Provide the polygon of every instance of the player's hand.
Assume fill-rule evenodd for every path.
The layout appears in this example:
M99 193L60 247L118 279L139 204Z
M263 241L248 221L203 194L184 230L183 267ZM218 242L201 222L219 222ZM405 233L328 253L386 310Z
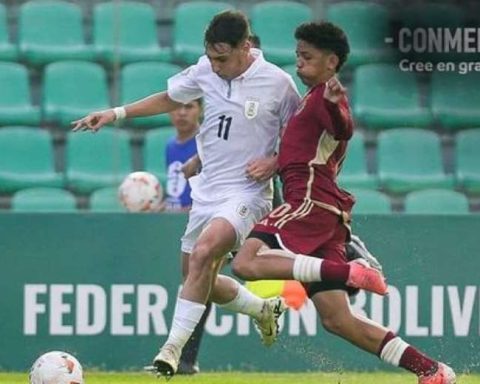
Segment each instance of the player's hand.
M116 117L112 109L107 110L94 112L78 120L72 122L73 128L71 129L75 132L76 131L83 131L90 130L94 132L98 131L101 127L114 121Z
M277 162L277 156L267 157L269 158L258 159L248 162L246 172L246 177L252 179L256 181L265 181L271 178L276 172L278 167Z
M201 163L200 159L198 155L194 155L186 162L185 162L181 168L181 170L187 180L191 177L198 173L199 168L200 170Z
M324 98L334 103L338 103L338 101L342 99L346 94L346 89L340 82L336 76L333 77L327 81L324 92Z

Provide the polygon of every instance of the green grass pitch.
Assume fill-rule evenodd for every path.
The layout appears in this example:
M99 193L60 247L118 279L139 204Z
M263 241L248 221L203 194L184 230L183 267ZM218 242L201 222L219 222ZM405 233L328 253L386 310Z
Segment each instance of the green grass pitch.
M340 373L252 373L231 372L227 373L204 373L194 376L175 376L168 384L288 384L384 384L416 384L418 380L412 375L401 373L388 373L384 372L366 373L354 373L350 372ZM86 373L86 384L163 384L168 382L164 379L157 379L153 376L148 374L128 373ZM0 373L0 384L26 384L29 376L25 373ZM457 380L457 384L480 384L480 375L460 375Z

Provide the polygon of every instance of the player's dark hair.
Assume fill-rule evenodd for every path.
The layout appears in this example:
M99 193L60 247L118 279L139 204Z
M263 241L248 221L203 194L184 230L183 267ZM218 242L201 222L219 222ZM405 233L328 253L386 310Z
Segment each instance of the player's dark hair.
M334 53L338 57L339 62L335 70L338 72L345 62L350 51L350 49L347 37L344 31L336 25L326 21L321 21L317 22L307 22L300 25L295 32L295 38L298 40L302 40L312 45L319 50L326 50Z
M246 15L239 11L229 10L216 14L209 24L205 32L204 42L205 46L220 43L228 43L231 47L236 48L250 36L250 28Z
M261 42L259 36L255 34L253 34L249 36L249 40L254 48L261 48Z

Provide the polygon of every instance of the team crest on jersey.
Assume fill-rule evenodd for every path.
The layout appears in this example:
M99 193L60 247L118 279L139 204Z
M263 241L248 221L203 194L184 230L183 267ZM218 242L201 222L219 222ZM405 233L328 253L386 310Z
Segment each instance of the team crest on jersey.
M244 113L246 118L248 119L252 119L256 117L258 113L259 107L259 101L247 99L244 106Z

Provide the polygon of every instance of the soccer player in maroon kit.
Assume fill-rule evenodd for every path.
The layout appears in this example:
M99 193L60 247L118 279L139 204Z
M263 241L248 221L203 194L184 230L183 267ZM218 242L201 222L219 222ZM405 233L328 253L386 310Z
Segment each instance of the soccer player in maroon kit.
M353 133L353 125L344 88L335 76L346 60L349 50L347 38L341 29L327 22L301 24L296 30L297 48L297 73L304 83L310 87L294 116L290 119L281 141L278 158L279 172L283 182L285 203L274 210L256 225L233 261L232 269L235 274L245 280L274 279L295 279L304 283L307 293L314 304L326 330L341 337L365 351L375 354L388 363L405 368L418 376L419 384L452 384L456 382L455 374L451 368L426 356L384 327L351 311L348 296L359 288L386 295L387 286L379 271L354 261L348 263L345 254L345 243L350 237L350 212L355 201L352 195L338 187L336 179L344 158L347 144Z

